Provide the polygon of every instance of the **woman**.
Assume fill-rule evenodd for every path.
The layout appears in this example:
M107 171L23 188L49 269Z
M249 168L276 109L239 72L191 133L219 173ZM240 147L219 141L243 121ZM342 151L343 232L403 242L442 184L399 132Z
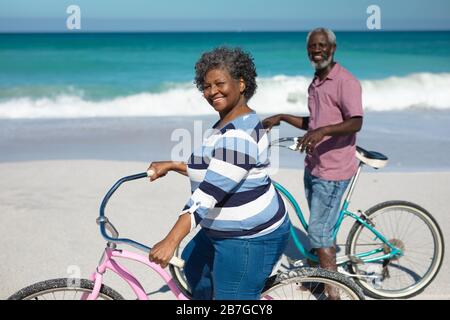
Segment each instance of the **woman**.
M259 299L266 280L284 250L288 240L290 223L283 201L272 184L266 172L266 168L269 164L268 153L268 138L257 115L247 104L256 89L256 72L252 57L238 48L234 49L222 47L203 54L195 66L196 74L195 83L209 104L219 113L220 119L213 127L213 133L203 141L202 149L195 150L187 164L169 161L151 163L150 168L155 173L149 178L153 181L167 174L171 170L188 175L191 181L192 194L174 226L165 238L154 246L149 255L149 260L165 267L182 239L197 225L201 224L201 229L185 248L181 256L185 261L185 274L195 299L238 299L242 300Z

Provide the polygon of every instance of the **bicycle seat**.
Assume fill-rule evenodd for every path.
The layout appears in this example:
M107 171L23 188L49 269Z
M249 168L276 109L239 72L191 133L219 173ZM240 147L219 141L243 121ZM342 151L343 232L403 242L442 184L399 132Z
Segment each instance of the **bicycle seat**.
M376 169L382 168L386 165L388 161L388 157L378 152L374 151L368 151L358 146L356 146L356 156L358 160L359 160L365 164L370 166Z

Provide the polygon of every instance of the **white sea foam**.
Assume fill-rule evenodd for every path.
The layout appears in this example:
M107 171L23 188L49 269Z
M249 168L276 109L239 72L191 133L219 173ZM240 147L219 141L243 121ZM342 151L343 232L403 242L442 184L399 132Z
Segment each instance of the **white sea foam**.
M215 113L202 97L194 85L184 83L159 93L153 93L145 92L138 94L101 101L90 101L85 99L80 95L62 95L50 98L37 98L23 97L0 101L0 118L69 118L141 116L206 115ZM450 73L417 73L402 77L391 77L379 80L362 80L363 96L363 103L365 110L378 111L397 111L411 108L450 109ZM312 78L301 76L277 76L270 78L258 78L258 91L249 103L260 114L285 113L307 113L307 88Z

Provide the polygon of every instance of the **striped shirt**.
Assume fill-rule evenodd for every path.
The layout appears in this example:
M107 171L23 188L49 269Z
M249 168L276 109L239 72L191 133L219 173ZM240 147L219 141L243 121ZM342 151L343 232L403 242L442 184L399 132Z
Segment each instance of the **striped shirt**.
M216 129L217 122L213 127L213 132L203 142L202 147L194 151L187 164L187 170L191 183L191 196L182 213L191 213L191 230L199 224L209 236L217 238L246 238L262 236L273 231L282 224L287 215L283 201L271 182L266 170L269 165L269 141L266 133L255 111L236 118L220 129Z

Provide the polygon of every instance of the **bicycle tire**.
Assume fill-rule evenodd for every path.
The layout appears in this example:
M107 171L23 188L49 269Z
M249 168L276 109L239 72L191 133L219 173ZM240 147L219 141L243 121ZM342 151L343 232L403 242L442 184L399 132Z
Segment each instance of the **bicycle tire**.
M351 280L341 273L319 268L314 268L304 267L280 273L269 278L263 291L262 295L262 299L273 300L326 300L330 298L325 294L324 285L331 286L338 290L340 299L345 300L364 300L365 298L362 289Z
M192 294L185 278L182 269L176 266L170 265L169 266L169 270L172 277L177 286L180 290L188 299L192 299Z
M47 300L44 295L48 295L53 296L54 300L65 300L56 298L55 293L59 293L66 291L71 293L82 292L87 293L93 290L94 286L94 282L86 279L75 279L75 283L73 285L74 279L66 278L55 279L47 280L30 285L18 291L9 297L8 300L39 300L38 297L42 297L42 300ZM124 300L123 296L122 296L114 290L106 285L102 285L100 291L99 296L106 300ZM64 293L63 298L66 297Z
M369 283L367 280L354 279L363 289L366 295L375 298L391 299L408 298L412 297L420 293L431 283L438 273L442 265L444 254L444 241L441 229L436 221L428 211L416 204L405 201L394 200L381 203L370 208L365 213L369 220L375 223L375 227L380 227L381 220L377 218L384 214L395 214L397 210L403 212L416 216L425 227L420 230L416 226L417 236L412 238L424 241L428 238L432 239L433 244L431 264L427 270L418 281L403 288L383 289L384 283L375 280ZM404 248L405 255L397 259L396 269L390 268L394 272L405 269L405 274L409 272L409 278L417 278L417 272L413 272L400 265L400 261L404 261L407 263L410 258L409 252L414 252L415 247L409 244L408 239L404 238L400 239L397 234L382 234L389 240ZM359 222L355 222L348 236L346 246L346 254L351 255L355 254L358 239L366 228ZM349 270L355 274L370 273L365 270L360 270L357 263L351 263ZM377 266L375 263L367 263L363 264L369 271L371 267L375 270L380 268L380 261ZM393 233L399 233L397 229L405 228L398 222L397 226L391 228ZM421 259L415 263L419 266L424 263L427 259ZM389 282L390 277L386 277L386 284L394 283L394 280ZM400 213L396 216L396 220L399 221ZM401 233L408 234L403 229ZM408 227L412 224L412 217ZM360 244L367 246L371 244Z
M169 264L169 270L173 278L177 285L183 293L188 297L192 296L190 288L184 275L183 270L178 267ZM182 253L187 244L193 239L201 227L197 227L188 234L177 247L174 254L175 256L180 257L182 256Z

